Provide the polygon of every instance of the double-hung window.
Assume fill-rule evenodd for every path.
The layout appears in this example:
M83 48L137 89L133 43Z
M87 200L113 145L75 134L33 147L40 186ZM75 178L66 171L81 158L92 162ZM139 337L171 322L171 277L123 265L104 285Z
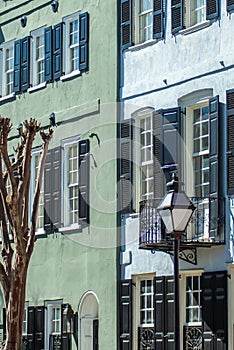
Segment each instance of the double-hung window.
M13 89L14 69L14 42L12 41L13 42L4 43L0 48L1 50L0 55L1 59L0 61L1 65L0 67L1 73L0 71L1 80L0 78L1 84L0 93L2 97L10 95L13 93Z
M141 179L141 200L153 198L153 127L152 114L150 114L140 120L140 143L141 151L140 155Z
M64 223L65 227L74 226L78 224L79 217L78 215L79 207L78 202L79 198L78 177L79 153L79 146L78 139L74 139L64 143L64 199L65 197L64 206Z
M196 275L186 276L186 324L200 323L201 325L202 319L201 296L201 285L200 276Z
M44 40L45 40L44 32L44 28L41 28L31 33L32 41L31 47L32 53L32 76L32 85L35 86L42 84L45 80L44 70L45 60L45 44Z
M53 301L47 301L45 302L46 310L46 320L45 318L46 325L45 340L45 344L47 349L53 349L60 344L61 344L61 315L62 301L60 300L57 300Z
M141 43L149 40L153 38L153 0L139 0L139 17L138 15L139 23L139 42Z
M31 174L31 185L30 189L31 191L30 195L31 205L31 210L32 210L34 194L36 186L37 177L39 164L41 154L39 150L36 151L32 153ZM42 179L42 183L41 184L39 202L37 218L36 229L37 234L44 233L44 179Z
M206 0L191 0L186 2L186 27L189 27L205 21L206 19Z
M71 73L76 74L74 73L79 73L80 70L79 65L79 37L80 33L79 32L79 13L77 13L67 17L62 21L65 23L64 50L64 67L65 75L67 75Z

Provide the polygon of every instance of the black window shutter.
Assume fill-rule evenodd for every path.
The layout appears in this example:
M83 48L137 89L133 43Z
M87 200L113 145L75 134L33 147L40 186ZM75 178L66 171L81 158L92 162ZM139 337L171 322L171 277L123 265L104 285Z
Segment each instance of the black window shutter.
M63 62L62 58L63 52L63 24L62 22L54 26L53 33L53 76L55 80L57 80L61 77L62 73L62 68Z
M154 0L153 5L153 38L156 39L162 39L164 36L164 25L163 6L163 0Z
M46 233L51 233L49 232L56 231L61 225L61 147L58 147L48 151L46 159L45 167L44 172L44 229Z
M29 88L30 84L30 37L28 36L21 40L21 91L24 92Z
M132 5L131 0L121 0L121 26L120 31L121 31L120 35L121 41L121 49L125 49L131 46L132 40L132 35L131 31L132 31L131 25L132 15L131 10L132 12Z
M155 336L155 349L160 350L168 349L169 350L174 350L174 319L173 315L175 314L174 305L174 276L160 276L154 278L154 314Z
M218 181L219 177L219 139L220 141L219 133L220 129L219 102L219 97L215 96L209 100L209 131L210 135L209 140L209 149L210 153L209 162L209 192L210 197L209 206L209 214L210 218L209 223L210 236L215 237L219 232L219 220L216 219L221 215L220 210L220 200L219 185Z
M87 12L82 14L79 17L79 67L80 71L84 71L88 69L88 55L89 35L89 15Z
M202 307L203 329L203 337L204 347L208 349L227 349L227 283L227 271L219 271L217 272L205 272L201 277L201 287L202 291L201 302Z
M35 325L34 323L35 331L35 345L34 350L39 350L44 349L44 313L45 307L43 306L39 306L35 307L34 316L35 314Z
M123 121L120 125L120 177L119 190L120 188L119 204L121 213L124 214L132 213L133 209L133 202L132 198L133 194L133 188L132 180L133 174L132 151L133 127L132 120L128 119Z
M13 90L16 94L17 93L21 91L21 40L18 40L14 42L14 81Z
M234 0L227 0L227 11L230 12L234 11Z
M131 279L127 279L125 280L121 280L120 283L120 350L132 350L132 281Z
M6 308L5 307L2 309L3 313L3 340L7 339L6 338Z
M62 319L61 326L61 348L64 350L71 350L71 333L68 333L67 328L66 322L67 314L65 318L64 315L64 310L67 309L71 308L72 307L68 304L62 304L61 311L61 321Z
M89 216L90 212L89 199L89 177L90 166L89 147L90 149L89 141L88 139L84 139L86 140L79 141L79 219L88 224L89 224L90 220Z
M33 307L28 307L27 310L28 314L27 325L27 349L29 350L33 350L34 348L34 341L35 323L35 308Z
M209 20L213 20L218 18L219 16L219 0L206 0L206 19Z
M44 35L44 40L45 44L44 49L45 60L44 67L44 79L47 83L48 82L52 81L53 75L53 31L51 26L47 28L45 28Z
M172 30L172 34L175 34L181 30L184 26L183 22L184 12L184 0L171 0L171 16Z
M228 195L234 195L234 89L233 89L226 91L226 103L227 125L227 171L228 176L227 181L227 191Z

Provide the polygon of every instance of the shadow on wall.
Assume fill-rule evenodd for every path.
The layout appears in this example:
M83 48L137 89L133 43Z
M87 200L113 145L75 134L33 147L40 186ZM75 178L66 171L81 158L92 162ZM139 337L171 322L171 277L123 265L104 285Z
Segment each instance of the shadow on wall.
M0 29L0 43L1 45L4 41L4 37L1 27Z

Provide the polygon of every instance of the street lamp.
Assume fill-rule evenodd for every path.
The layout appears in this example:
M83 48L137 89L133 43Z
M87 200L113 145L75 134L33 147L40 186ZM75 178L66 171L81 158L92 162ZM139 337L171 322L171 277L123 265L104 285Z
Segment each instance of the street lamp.
M196 208L187 196L184 191L179 191L179 186L178 177L173 173L172 181L167 184L168 189L167 193L160 203L157 209L164 223L166 228L166 232L171 234L174 238L174 282L175 312L175 317L174 321L175 327L175 350L180 350L180 325L179 286L179 246L181 235L184 233L193 213Z

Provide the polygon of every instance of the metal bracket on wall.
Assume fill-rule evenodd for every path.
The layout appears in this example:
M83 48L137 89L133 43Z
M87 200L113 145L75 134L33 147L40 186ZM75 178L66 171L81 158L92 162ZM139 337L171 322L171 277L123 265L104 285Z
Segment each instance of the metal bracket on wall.
M195 248L180 248L179 254L179 258L184 261L185 261L194 265L197 265L197 249ZM171 250L166 252L169 253L173 258L173 251Z

